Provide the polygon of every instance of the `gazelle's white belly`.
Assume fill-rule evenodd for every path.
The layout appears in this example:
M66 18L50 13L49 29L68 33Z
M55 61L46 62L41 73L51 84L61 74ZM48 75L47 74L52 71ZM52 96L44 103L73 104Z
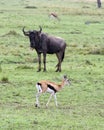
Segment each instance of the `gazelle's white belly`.
M50 93L54 93L54 90L53 90L49 88L47 88L46 92Z

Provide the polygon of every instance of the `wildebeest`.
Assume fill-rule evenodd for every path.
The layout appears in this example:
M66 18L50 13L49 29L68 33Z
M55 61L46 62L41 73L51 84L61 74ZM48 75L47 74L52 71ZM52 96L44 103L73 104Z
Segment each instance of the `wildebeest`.
M38 61L39 63L38 72L41 71L41 53L43 53L43 59L44 67L43 71L46 71L46 56L47 52L49 54L53 54L55 53L58 59L58 64L55 66L57 67L56 72L59 72L57 71L61 72L61 64L64 58L65 51L66 45L65 41L61 38L59 37L49 36L49 35L42 32L42 26L41 28L39 25L40 29L38 32L37 30L27 31L24 30L25 27L24 26L22 30L24 35L29 37L30 43L30 47L33 49L35 49L38 55Z

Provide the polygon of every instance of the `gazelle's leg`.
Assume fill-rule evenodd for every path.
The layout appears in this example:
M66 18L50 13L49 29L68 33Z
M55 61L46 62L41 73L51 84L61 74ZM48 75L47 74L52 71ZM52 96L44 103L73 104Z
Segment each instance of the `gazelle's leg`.
M43 93L41 92L40 92L36 94L36 105L34 106L39 107L39 96Z
M36 98L36 105L34 106L38 107L39 105L39 97L42 93L42 90L40 85L38 84L36 84L37 91Z
M48 106L48 105L51 99L54 94L55 93L51 93L51 94L46 105L47 108Z
M58 106L57 103L57 99L56 94L54 94L54 98L56 107Z

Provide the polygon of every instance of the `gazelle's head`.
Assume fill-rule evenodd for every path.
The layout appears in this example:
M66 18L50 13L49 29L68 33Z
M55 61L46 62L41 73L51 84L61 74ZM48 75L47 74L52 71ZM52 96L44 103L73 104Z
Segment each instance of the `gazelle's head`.
M66 85L70 85L71 83L69 79L68 79L66 75L63 76L64 84Z

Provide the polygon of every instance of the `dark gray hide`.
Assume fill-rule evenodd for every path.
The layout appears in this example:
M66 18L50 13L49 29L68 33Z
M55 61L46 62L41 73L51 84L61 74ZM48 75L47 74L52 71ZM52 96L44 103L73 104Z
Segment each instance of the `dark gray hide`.
M58 59L58 64L55 66L57 67L56 72L59 72L57 71L61 72L61 64L64 58L65 51L66 45L65 41L61 38L52 36L48 36L48 35L42 32L42 29L41 26L39 31L34 30L30 31L25 31L23 27L23 30L22 30L24 34L24 35L29 37L30 43L30 47L36 50L37 54L38 54L38 58L39 64L38 71L41 71L41 53L43 53L43 59L44 67L44 71L46 71L46 56L47 52L49 54L53 54L55 53Z

